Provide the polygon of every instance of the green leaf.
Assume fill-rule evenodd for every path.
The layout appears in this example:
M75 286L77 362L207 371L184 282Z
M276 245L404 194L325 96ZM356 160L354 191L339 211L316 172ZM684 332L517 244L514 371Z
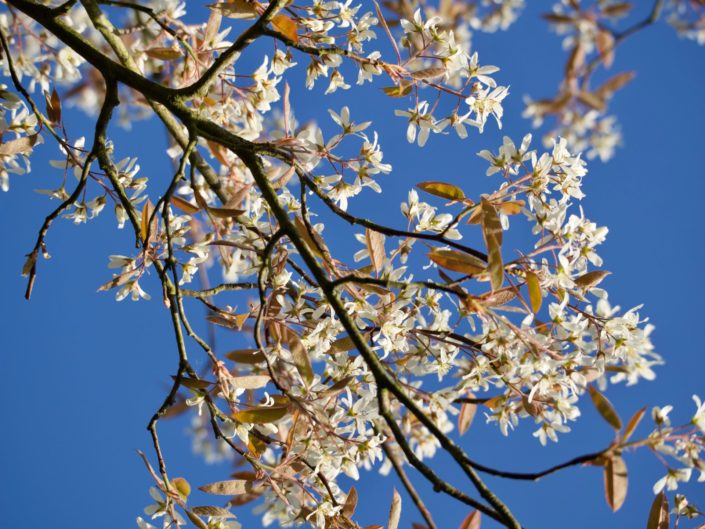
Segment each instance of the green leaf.
M605 421L616 430L620 430L622 426L622 422L614 408L608 399L592 386L589 386L588 389L592 402Z

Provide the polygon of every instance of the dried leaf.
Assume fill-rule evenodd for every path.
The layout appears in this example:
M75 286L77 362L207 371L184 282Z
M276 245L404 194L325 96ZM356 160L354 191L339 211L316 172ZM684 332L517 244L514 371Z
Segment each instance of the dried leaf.
M626 443L637 428L645 413L646 409L645 406L639 410L631 417L623 431L622 438L622 442Z
M592 402L605 421L616 430L620 430L622 426L622 422L614 408L608 399L592 386L589 386L588 389Z
M432 181L424 181L415 186L433 195L453 201L461 201L465 199L464 191L458 187L454 185L442 182Z
M401 513L402 501L400 495L395 488L393 491L393 497L388 518L387 529L397 529L399 524Z
M385 239L384 235L378 232L371 230L368 228L365 233L366 243L372 264L374 269L377 274L381 271L386 257L384 243L385 243Z
M298 43L298 23L288 16L280 14L273 17L272 24L278 31L294 43Z
M487 199L482 198L481 204L482 214L482 225L483 233L488 252L488 266L493 290L499 290L502 286L504 275L504 270L501 252L501 248L503 232L500 219L496 209Z
M613 455L605 462L604 471L604 478L605 492L607 503L613 511L619 510L626 498L628 483L627 467L622 457L618 455Z
M483 261L476 257L456 250L442 249L434 249L427 255L431 260L438 265L449 270L471 275L480 273L485 270L486 265Z
M670 524L669 515L669 508L668 499L664 491L661 491L654 499L650 509L647 524L647 529L669 529Z
M210 494L223 495L228 495L232 496L236 495L245 494L251 491L252 486L252 482L247 480L241 480L236 480L219 481L199 487L199 490Z
M542 304L542 291L540 286L540 282L538 277L535 273L531 272L526 272L526 281L529 294L529 297L532 310L535 314L539 312Z
M479 529L481 524L481 513L476 510L469 513L466 517L462 522L459 529Z
M285 417L288 414L289 406L274 406L264 406L256 407L245 410L241 410L233 414L233 418L239 422L246 423L261 424L275 422Z

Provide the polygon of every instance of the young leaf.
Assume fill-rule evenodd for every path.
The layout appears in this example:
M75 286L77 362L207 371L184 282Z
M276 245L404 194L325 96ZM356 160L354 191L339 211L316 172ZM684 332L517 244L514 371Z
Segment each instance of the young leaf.
M345 517L350 518L352 517L355 511L357 505L358 499L358 495L356 490L354 486L351 487L342 510L342 513Z
M645 413L646 409L645 406L639 410L631 417L626 426L623 432L622 437L622 442L626 443L629 439L638 426Z
M291 18L282 14L280 14L273 17L272 24L278 31L290 40L297 44L298 41L298 23Z
M278 340L286 345L290 352L294 363L303 380L310 385L313 380L314 374L308 354L300 338L295 332L285 325L278 323L274 323L271 327L272 332Z
M172 196L170 201L172 205L184 212L192 215L198 212L200 209L199 207L177 196Z
M385 239L384 235L378 232L366 228L365 237L368 250L373 267L376 273L379 274L383 266L385 258L385 249L384 245Z
M584 274L575 279L574 281L577 286L585 290L588 290L596 286L604 280L612 272L606 271L596 270Z
M48 119L52 123L59 123L61 120L61 101L58 93L55 88L52 91L51 96L45 93L46 109Z
M622 426L621 420L609 400L596 389L592 386L589 386L588 389L592 402L605 421L616 430L620 430Z
M186 479L182 477L178 477L171 480L171 486L173 486L184 500L190 495L191 489L190 485Z
M647 529L669 529L670 524L669 517L669 506L666 494L662 490L654 499L650 509L647 524Z
M488 250L489 268L491 282L493 291L501 288L504 276L504 270L501 252L501 248L503 232L499 216L494 206L486 199L482 198L481 205L482 215L481 220L484 238Z
M399 524L401 513L401 505L402 501L400 496L396 489L393 489L393 497L390 509L388 520L387 529L397 529Z
M415 186L433 195L453 201L460 201L465 199L464 192L458 187L454 185L442 182L430 181L424 181Z
M542 303L542 293L538 277L535 273L531 272L526 272L526 280L529 296L531 307L534 314L538 313L541 307Z
M389 87L385 87L382 89L385 94L390 97L399 98L404 97L410 93L414 84L412 83L401 82L399 85Z
M486 264L481 260L476 257L466 253L454 250L442 249L434 249L427 255L431 260L438 265L449 270L471 275L480 273L485 270Z
M151 58L152 58L164 61L169 61L178 59L183 56L180 50L169 47L156 47L145 50L144 53Z
M468 514L462 522L459 529L479 529L481 524L481 513L476 510Z
M263 387L270 381L270 377L266 375L246 375L244 376L232 377L230 380L233 387L236 388L249 390L256 389Z
M606 501L610 508L614 511L619 510L626 498L628 483L627 467L622 457L617 455L612 455L606 462L604 466L604 481Z
M16 154L25 154L32 150L32 147L36 144L38 137L37 133L32 135L22 137L3 142L0 145L0 155L4 156Z
M445 75L447 69L440 67L430 67L418 71L412 72L409 74L412 78L420 80L426 80L435 79Z
M199 490L210 494L223 495L228 495L233 496L247 493L251 490L252 482L245 480L228 480L226 481L221 481L212 483L199 487Z
M256 349L243 349L239 350L235 350L225 353L225 357L236 362L251 365L262 363L264 363L266 359L263 353L262 353Z
M213 506L196 506L191 509L192 513L202 516L206 516L226 518L231 518L235 516L227 509L221 507Z
M474 418L477 408L476 404L468 403L463 403L458 417L458 432L462 435L468 430Z
M233 418L238 421L244 423L262 424L276 422L288 414L289 406L261 406L245 410L241 410L233 414Z

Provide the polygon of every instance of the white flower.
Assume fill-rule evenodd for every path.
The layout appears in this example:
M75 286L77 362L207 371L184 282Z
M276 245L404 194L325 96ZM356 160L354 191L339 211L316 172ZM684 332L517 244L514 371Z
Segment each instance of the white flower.
M697 427L702 431L705 432L705 402L702 402L698 395L693 395L692 398L696 405L696 411L694 415L691 420L691 423Z

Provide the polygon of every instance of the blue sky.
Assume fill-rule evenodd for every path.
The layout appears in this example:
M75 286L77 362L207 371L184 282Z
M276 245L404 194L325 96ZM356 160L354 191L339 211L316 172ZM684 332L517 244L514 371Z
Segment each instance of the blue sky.
M134 528L134 519L150 501L147 490L151 481L135 452L137 448L151 454L146 422L162 400L177 362L168 314L155 288L152 302L115 302L112 293L96 293L96 288L110 277L106 256L132 251L129 232L116 232L109 210L87 225L75 226L64 220L56 221L47 239L51 260L41 262L32 302L23 300L25 284L20 272L25 255L31 248L44 215L55 205L32 189L54 187L61 176L42 161L60 156L54 146L40 149L31 175L12 178L10 193L0 195L0 223L5 233L0 271L2 330L0 341L0 412L4 420L0 445L0 525L17 529L61 528ZM640 303L656 327L653 341L666 360L655 382L630 388L612 387L608 395L626 418L643 405L676 404L675 419L687 420L692 412L691 393L705 397L702 318L704 243L703 201L705 186L703 159L705 140L705 49L678 37L663 22L633 37L619 48L614 69L636 69L638 77L611 102L610 109L621 121L625 145L609 163L590 162L583 203L587 216L611 229L601 253L613 274L605 282L611 300L626 309ZM397 205L416 182L448 178L475 196L496 184L484 176L485 163L475 156L480 149L496 150L504 133L519 141L531 124L520 116L523 96L550 97L559 81L565 56L558 36L547 31L534 4L508 32L473 36L482 63L499 65L498 82L511 85L502 132L489 123L484 135L473 134L464 143L451 136L432 136L424 149L405 143L405 125L376 87L339 93L322 100L323 84L311 92L292 84L292 103L299 119L329 120L323 109L350 105L355 122L374 119L387 160L395 172L382 178L383 196L367 193L350 205L353 211L374 215L379 221L401 222ZM604 502L600 470L579 467L534 484L489 480L527 528L644 527L653 484L662 471L649 453L626 454L631 490L622 510L613 515ZM607 445L611 431L585 403L583 417L558 444L543 448L532 438L527 424L506 440L478 418L462 442L475 459L503 468L532 471ZM162 422L161 433L172 476L187 475L194 486L224 477L225 467L207 466L191 452L184 419ZM165 183L170 166L161 153L165 135L154 121L136 124L128 134L115 128L113 135L123 154L138 154L145 174ZM393 478L381 480L373 474L361 477L360 525L385 522ZM422 486L439 527L456 527L468 512ZM459 486L465 482L442 456L433 463ZM420 520L406 496L402 528ZM90 136L84 117L71 111L73 130ZM246 528L261 525L246 507L237 513ZM705 487L691 486L691 499L705 506ZM201 309L194 305L194 320Z

